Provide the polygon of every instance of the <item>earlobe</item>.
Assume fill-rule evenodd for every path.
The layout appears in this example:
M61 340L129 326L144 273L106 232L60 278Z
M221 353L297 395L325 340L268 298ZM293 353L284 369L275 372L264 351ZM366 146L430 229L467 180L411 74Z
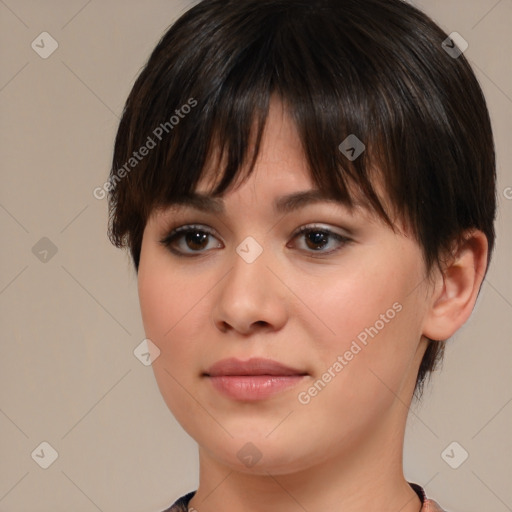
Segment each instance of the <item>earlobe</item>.
M473 310L486 271L488 250L488 242L484 233L478 230L471 230L466 233L463 243L455 249L446 265L438 274L434 291L431 296L429 309L425 317L423 329L423 335L433 340L445 340L451 337L469 318Z

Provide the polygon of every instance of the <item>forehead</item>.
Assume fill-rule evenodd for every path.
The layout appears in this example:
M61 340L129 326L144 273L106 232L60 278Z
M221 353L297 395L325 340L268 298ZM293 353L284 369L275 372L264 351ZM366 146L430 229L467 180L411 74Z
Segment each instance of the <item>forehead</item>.
M293 192L295 197L283 198L274 205L277 213L286 211L293 207L302 206L323 200L335 200L337 195L339 200L349 206L348 195L354 201L359 202L358 207L367 206L365 198L348 182L346 198L340 199L340 191L336 194L331 190L323 190L319 183L315 182L305 153L303 144L292 116L286 105L275 93L271 98L267 117L256 154L256 145L257 125L253 123L247 154L244 163L240 166L228 188L235 189L244 184L245 180L250 180L253 186L259 185L260 189L289 195ZM216 140L212 142L210 152L195 191L189 195L195 196L195 203L214 207L215 203L221 208L221 201L208 201L198 196L211 195L223 178L221 169L226 169L229 149L222 146L222 141ZM254 157L254 169L250 166Z

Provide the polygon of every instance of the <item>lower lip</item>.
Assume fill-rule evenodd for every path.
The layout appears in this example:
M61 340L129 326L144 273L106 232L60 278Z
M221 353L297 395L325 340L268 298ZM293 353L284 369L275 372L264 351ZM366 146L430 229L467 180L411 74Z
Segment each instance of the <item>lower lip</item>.
M208 377L215 389L233 399L237 400L252 401L263 400L292 387L296 385L303 379L304 375L275 376L273 375L253 375L249 376L222 376Z

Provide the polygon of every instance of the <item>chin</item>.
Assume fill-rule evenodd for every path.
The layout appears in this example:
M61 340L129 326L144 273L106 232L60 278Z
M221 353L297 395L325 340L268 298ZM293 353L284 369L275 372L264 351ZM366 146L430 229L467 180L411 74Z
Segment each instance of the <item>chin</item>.
M293 473L309 467L318 460L318 450L313 446L309 447L304 445L304 436L297 437L288 435L274 439L265 436L270 432L266 429L265 433L231 437L222 436L222 438L194 438L203 450L206 456L236 472L254 475L281 475Z

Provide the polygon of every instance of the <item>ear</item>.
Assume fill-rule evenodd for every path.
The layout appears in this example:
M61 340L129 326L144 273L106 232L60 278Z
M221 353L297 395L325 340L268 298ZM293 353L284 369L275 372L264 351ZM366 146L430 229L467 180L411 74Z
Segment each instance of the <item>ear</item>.
M423 335L433 340L445 340L451 337L469 318L474 308L487 267L488 242L484 233L478 230L469 230L464 235L464 242L455 247L442 269L437 272L434 290L430 298L430 306L423 323Z

